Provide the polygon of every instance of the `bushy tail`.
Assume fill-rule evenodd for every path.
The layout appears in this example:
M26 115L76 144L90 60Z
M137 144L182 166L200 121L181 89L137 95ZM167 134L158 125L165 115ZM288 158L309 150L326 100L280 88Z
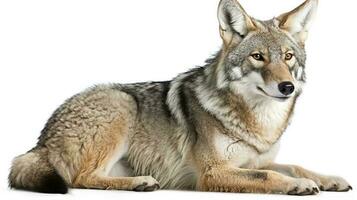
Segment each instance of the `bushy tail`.
M9 186L12 188L27 190L44 193L59 193L64 194L68 192L68 189L66 184L62 177L58 175L58 174L52 165L48 162L48 154L46 149L34 149L25 154L19 156L14 159L12 165L10 173L8 178L9 180Z

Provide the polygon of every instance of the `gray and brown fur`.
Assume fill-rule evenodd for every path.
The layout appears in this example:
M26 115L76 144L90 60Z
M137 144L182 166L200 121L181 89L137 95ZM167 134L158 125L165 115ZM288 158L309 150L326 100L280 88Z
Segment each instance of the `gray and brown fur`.
M279 140L289 123L297 97L300 95L305 78L305 54L304 45L310 20L316 10L317 0L308 0L292 11L268 21L262 21L250 18L236 0L221 0L218 10L218 16L223 44L222 49L202 67L196 68L179 75L171 81L128 84L113 84L96 86L78 94L69 99L55 111L43 130L35 148L14 159L9 178L10 187L49 193L67 193L67 187L145 191L151 191L159 188L210 191L275 193L299 195L315 194L322 190L347 191L352 187L342 178L317 174L297 166L274 164L274 158L279 148ZM295 91L290 95L281 95L275 86L282 81L292 82L295 86Z

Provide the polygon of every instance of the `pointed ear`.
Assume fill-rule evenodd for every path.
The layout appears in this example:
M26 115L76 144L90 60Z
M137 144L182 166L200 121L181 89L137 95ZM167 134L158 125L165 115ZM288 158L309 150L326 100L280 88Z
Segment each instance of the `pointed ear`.
M293 10L287 13L285 13L276 18L277 19L279 24L278 24L280 28L289 32L297 41L300 45L304 45L305 41L306 41L309 28L317 10L318 0L306 0L305 2Z
M220 33L225 45L229 46L235 38L238 42L242 40L248 33L250 31L254 30L255 26L252 20L246 13L240 4L235 0L221 0L218 7L218 18L220 26ZM236 35L237 37L232 38Z

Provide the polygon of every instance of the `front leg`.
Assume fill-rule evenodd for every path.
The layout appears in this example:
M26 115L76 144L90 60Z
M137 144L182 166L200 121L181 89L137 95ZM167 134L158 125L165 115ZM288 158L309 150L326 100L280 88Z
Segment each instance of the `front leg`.
M269 170L255 170L235 168L224 165L220 165L218 166L209 166L202 172L197 184L197 189L203 191L226 192L262 193L288 194L291 195L308 195L317 194L319 191L318 186L311 180L303 178L294 178Z
M352 188L347 181L340 177L334 176L327 176L316 173L295 165L287 165L271 163L271 164L262 169L271 170L296 178L305 178L313 180L319 187L321 191L342 191L340 192L352 190Z

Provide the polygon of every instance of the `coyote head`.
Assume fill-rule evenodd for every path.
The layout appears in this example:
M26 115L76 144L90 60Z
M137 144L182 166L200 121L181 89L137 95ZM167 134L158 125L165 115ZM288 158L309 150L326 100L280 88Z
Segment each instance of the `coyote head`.
M224 42L224 46L219 58L217 67L215 72L217 84L219 88L228 88L233 92L253 99L266 98L277 100L285 100L298 95L305 80L305 54L304 45L310 25L318 4L318 0L308 0L293 10L267 21L258 20L250 17L236 0L221 0L218 9L218 16L220 27L220 34Z

